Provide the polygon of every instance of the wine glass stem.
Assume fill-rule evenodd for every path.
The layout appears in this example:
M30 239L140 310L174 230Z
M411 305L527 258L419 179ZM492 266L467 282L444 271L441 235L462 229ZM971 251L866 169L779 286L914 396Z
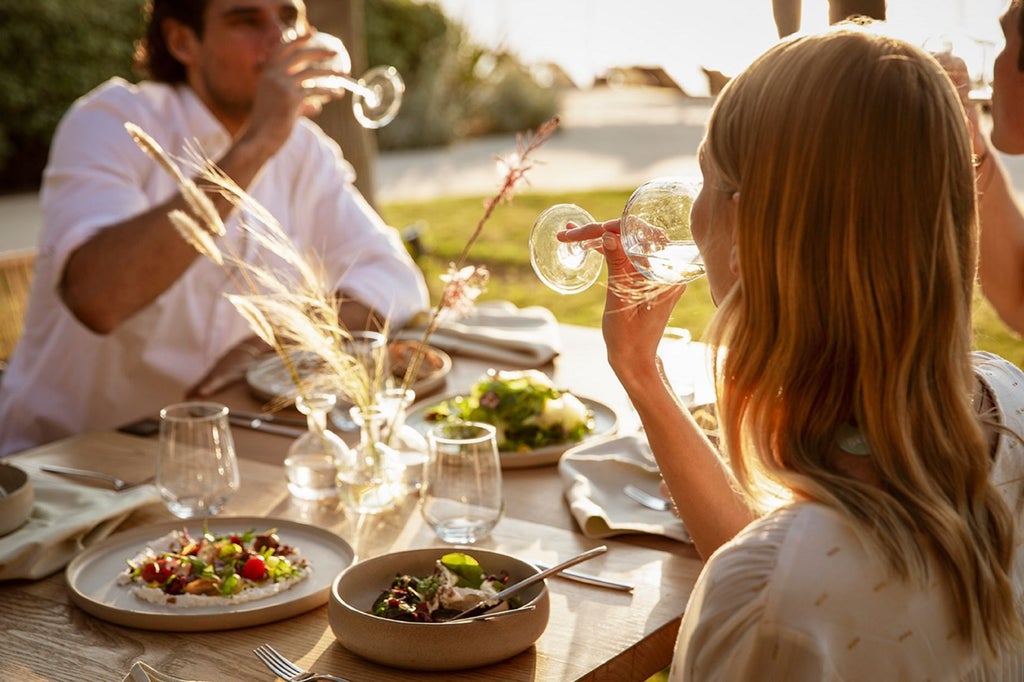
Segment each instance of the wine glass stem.
M340 88L359 95L368 100L375 101L378 97L374 90L368 87L356 80L346 76L332 76L332 83L337 85Z

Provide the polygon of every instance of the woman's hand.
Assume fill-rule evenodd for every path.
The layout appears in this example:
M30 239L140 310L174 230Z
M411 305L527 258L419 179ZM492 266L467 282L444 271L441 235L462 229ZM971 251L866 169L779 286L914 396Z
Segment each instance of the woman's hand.
M610 364L628 392L633 378L648 377L655 363L658 346L672 311L685 289L685 285L671 286L654 283L638 272L623 250L620 237L620 220L614 220L569 228L558 235L560 241L581 241L602 238L602 250L608 266L609 276L602 327Z

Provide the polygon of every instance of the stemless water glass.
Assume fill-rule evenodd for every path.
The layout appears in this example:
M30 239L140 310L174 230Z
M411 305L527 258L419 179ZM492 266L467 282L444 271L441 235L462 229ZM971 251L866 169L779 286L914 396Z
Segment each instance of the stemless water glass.
M446 422L437 425L428 432L429 457L422 492L422 515L442 541L457 544L471 544L487 537L503 515L502 478L494 426L473 422Z
M624 207L620 223L620 234L624 250L637 270L652 282L668 285L684 284L705 274L703 261L690 232L690 209L701 187L700 179L664 177L650 180L636 189ZM584 209L571 204L558 204L542 212L535 222L529 238L531 262L537 275L547 286L561 293L575 293L589 288L598 278L604 258L595 249L601 245L601 239L562 243L556 236L571 223L578 225L596 222Z
M161 409L156 484L171 514L183 519L200 518L217 514L239 487L239 474L232 436L228 420L228 408L220 404L208 402L185 402Z

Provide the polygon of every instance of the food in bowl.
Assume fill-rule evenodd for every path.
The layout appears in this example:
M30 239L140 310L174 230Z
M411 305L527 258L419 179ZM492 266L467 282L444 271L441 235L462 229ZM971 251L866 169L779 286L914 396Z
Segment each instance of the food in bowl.
M406 574L397 574L388 588L384 590L373 604L372 613L385 618L417 622L444 622L485 600L489 599L510 585L508 572L486 573L480 563L473 557L460 552L452 552L442 556L436 561L433 572L422 577ZM521 606L521 601L514 597L495 610L504 610Z
M353 653L382 665L410 670L456 670L492 664L523 652L539 639L548 623L550 604L548 591L544 581L526 587L518 595L522 603L518 608L478 618L446 622L421 622L386 618L372 614L374 604L396 575L427 576L433 573L437 561L447 553L444 548L434 547L392 553L365 560L346 568L333 582L328 608L330 626L339 642ZM485 569L507 572L509 586L539 572L536 567L511 555L475 547L472 556Z
M397 340L389 343L388 348L391 372L396 379L403 380L420 346L420 341L404 340ZM445 357L436 349L428 345L424 351L414 382L423 381L444 370L446 364Z
M471 421L488 423L495 426L498 449L503 452L526 452L552 445L580 441L594 430L594 415L579 398L568 391L557 389L549 377L539 370L499 371L492 369L472 386L468 395L455 397L440 403L425 414L427 422L454 421Z
M31 514L34 504L34 490L31 480L25 471L15 466L7 464L0 464L0 485L6 494L0 497L0 536L14 531L21 527Z
M151 542L136 555L127 559L128 567L118 577L118 584L129 587L137 598L154 603L185 607L240 603L264 599L289 589L309 576L312 569L309 561L301 556L296 548L283 544L274 529L259 533L252 530L216 535L208 533L193 538L186 528L174 531Z

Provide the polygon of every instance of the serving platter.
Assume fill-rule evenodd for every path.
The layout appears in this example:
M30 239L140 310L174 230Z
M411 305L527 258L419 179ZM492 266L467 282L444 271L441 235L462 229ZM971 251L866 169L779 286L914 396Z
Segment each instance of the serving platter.
M557 464L562 454L571 447L614 434L618 426L618 417L614 410L602 402L577 395L580 400L594 415L594 430L580 441L569 441L523 452L503 451L499 452L502 469L530 468ZM425 436L434 423L427 420L426 415L440 404L454 398L460 394L451 394L439 399L425 402L414 407L408 414L406 424L414 428Z
M332 582L339 573L355 561L355 551L345 540L321 528L284 519L260 517L215 517L206 520L206 530L216 534L237 533L252 529L260 531L275 529L283 543L296 547L312 566L312 575L287 590L264 599L236 604L186 607L147 602L134 596L129 585L118 585L117 578L126 568L126 560L136 555L152 542L172 531L186 526L192 534L202 533L202 521L173 521L141 527L111 536L89 548L72 560L65 572L72 601L86 612L107 622L147 630L184 632L225 630L260 625L301 614L327 603Z

